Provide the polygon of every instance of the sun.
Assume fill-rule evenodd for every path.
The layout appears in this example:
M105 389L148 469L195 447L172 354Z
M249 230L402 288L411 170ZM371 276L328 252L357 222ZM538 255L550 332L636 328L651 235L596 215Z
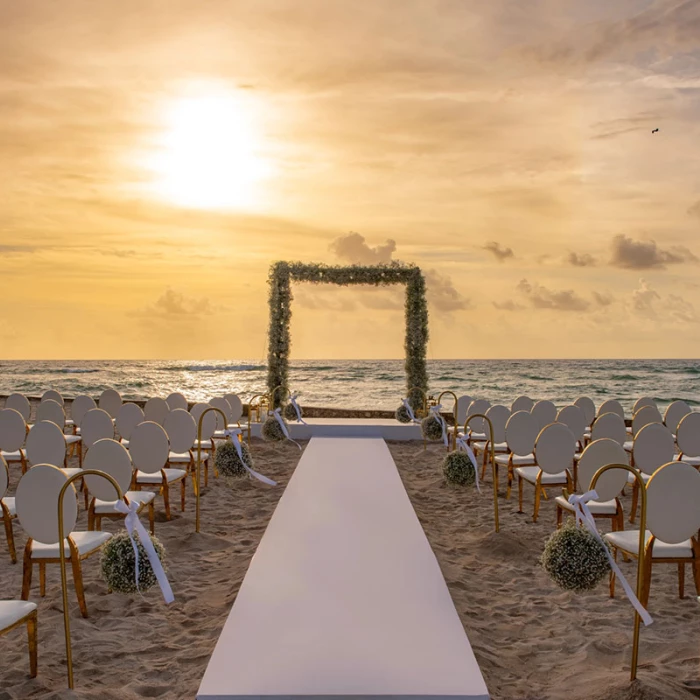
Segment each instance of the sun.
M148 159L147 166L154 174L153 188L157 195L179 206L207 209L240 209L255 208L260 202L260 185L272 172L271 164L261 153L264 144L255 116L256 108L238 91L210 87L195 90L168 103L164 110L163 127L157 139L156 152Z

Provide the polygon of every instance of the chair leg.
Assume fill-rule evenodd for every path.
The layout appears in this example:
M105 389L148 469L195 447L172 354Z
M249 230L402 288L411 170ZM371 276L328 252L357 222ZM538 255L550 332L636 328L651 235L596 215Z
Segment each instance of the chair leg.
M181 509L184 513L185 509L186 486L186 477L182 479L181 480Z
M40 593L41 597L45 597L46 591L46 565L44 562L40 562L39 565L40 587Z
M692 565L693 577L697 596L700 597L700 556L695 555L692 561Z
M169 520L171 519L170 503L169 498L169 487L167 483L168 482L164 482L162 488L163 497L166 515L166 519Z
M616 577L614 572L611 568L610 577L610 597L613 598L615 597L615 589ZM617 555L618 549L613 547L613 554L615 562L617 562Z
M33 563L31 556L32 548L30 539L25 547L23 567L23 578L21 598L23 600L28 601L31 587Z
M684 563L680 562L678 565L678 574L679 594L679 598L682 599L684 598L685 569Z
M535 499L533 517L533 522L537 522L539 512L540 504L540 500L543 489L539 483L535 485Z
M523 502L523 482L522 478L518 475L518 481L519 503L519 508L518 512L521 513L523 512L522 508Z
M208 457L204 462L204 486L207 487L208 485L208 474L209 462ZM183 483L184 485L184 480ZM183 509L184 511L184 506Z
M27 621L28 644L30 667L30 676L33 678L37 676L38 668L38 655L37 632L37 613L35 610L29 617Z
M150 531L151 535L155 535L155 520L154 499L149 504L149 521Z
M83 464L83 458L82 441L81 441L77 443L77 445L78 459L80 468L82 468Z
M3 518L9 553L13 564L17 564L17 559L13 531L12 521L8 514L3 507Z
M638 501L639 491L639 485L637 480L635 479L633 487L632 502L631 511L629 521L632 525L635 521Z
M81 563L79 555L76 548L69 541L69 545L71 550L71 561L73 573L74 583L77 598L82 617L87 619L88 615L88 612L85 598Z

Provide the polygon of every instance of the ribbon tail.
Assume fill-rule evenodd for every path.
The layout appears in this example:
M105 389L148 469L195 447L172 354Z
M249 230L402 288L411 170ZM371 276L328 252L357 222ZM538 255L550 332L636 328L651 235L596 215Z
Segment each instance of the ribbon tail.
M474 466L475 472L475 484L478 492L481 493L478 471L478 465L476 457L472 449L462 438L457 438L457 445L458 449L461 449L466 452L471 461Z
M274 415L278 422L286 439L295 444L301 451L302 449L301 445L291 438L288 430L280 414L280 409L275 409Z
M277 482L255 471L249 467L244 463L244 466L250 475L262 482L271 486L276 486Z
M139 535L139 539L143 546L163 595L166 604L171 604L174 600L174 595L160 560L149 535L137 516L136 519L136 529Z

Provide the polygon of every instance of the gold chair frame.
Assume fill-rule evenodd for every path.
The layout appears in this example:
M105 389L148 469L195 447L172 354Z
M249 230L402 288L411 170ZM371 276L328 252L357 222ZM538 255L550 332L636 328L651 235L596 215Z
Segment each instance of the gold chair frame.
M497 534L500 530L498 498L498 477L497 466L495 460L495 451L493 445L493 440L490 440L491 446L492 479L493 485L494 517L495 531ZM473 414L467 417L464 426L464 433L466 436L469 423L476 418L483 418L487 422L489 429L489 437L493 437L493 426L490 418L483 414ZM474 465L477 470L479 465Z
M197 435L197 452L196 467L192 475L193 479L193 485L195 496L196 507L195 528L195 532L200 533L200 489L201 457L202 448L201 447L202 429L204 416L211 412L216 412L224 419L224 425L227 425L227 418L221 409L214 407L209 407L203 411L198 420Z
M453 410L455 421L455 429L454 434L452 440L452 450L456 449L457 429L458 429L456 411L457 413L457 409L458 399L455 393L451 390L447 390L440 393L437 399L437 405L440 405L442 397L446 395L451 395L455 401ZM449 453L450 449L450 445L448 440L447 450Z
M37 632L38 611L36 609L16 622L0 631L0 636L5 634L17 628L26 624L28 637L28 646L30 666L30 677L36 678L38 670L38 655Z

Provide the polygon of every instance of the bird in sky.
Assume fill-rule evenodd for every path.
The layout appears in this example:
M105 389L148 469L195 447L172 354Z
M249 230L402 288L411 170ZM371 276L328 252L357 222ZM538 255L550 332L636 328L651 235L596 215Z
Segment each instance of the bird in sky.
M651 133L655 133L659 132L659 128L654 128L656 129L653 129Z

